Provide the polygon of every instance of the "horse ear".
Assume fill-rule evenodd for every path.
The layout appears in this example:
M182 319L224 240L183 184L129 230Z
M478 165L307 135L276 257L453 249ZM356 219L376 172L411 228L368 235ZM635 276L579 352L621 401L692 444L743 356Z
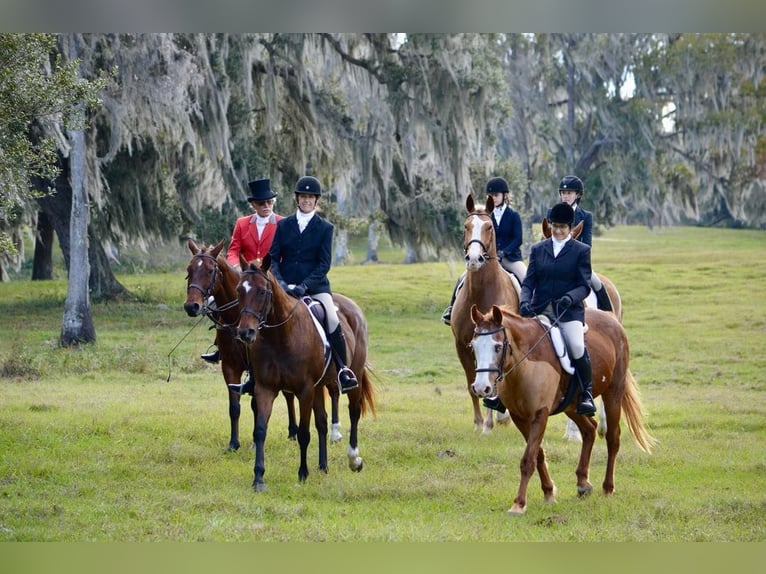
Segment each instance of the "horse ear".
M471 194L467 194L465 206L468 213L473 213L475 207L473 197Z
M494 209L494 201L492 197L488 195L485 204L485 210L487 213L491 213Z
M261 266L261 270L265 272L267 272L270 267L272 261L271 258L270 253L267 253L262 260Z
M200 250L200 249L194 241L190 238L189 237L187 245L189 249L193 255L199 254Z
M580 221L579 223L572 228L571 233L572 237L575 239L581 234L584 223L584 221Z
M494 322L499 323L497 324L502 324L503 319L503 315L502 311L497 305L493 305L492 310L492 315Z
M472 304L470 311L471 318L475 325L476 324L477 324L481 318L481 315L476 304Z
M211 255L214 257L217 257L219 253L220 253L222 249L224 244L224 240L221 240L218 244L217 243L211 251Z
M551 230L550 225L547 219L547 217L544 217L541 224L543 237L548 238L552 237L551 236Z
M240 269L243 270L243 271L248 268L248 262L241 252L239 253Z

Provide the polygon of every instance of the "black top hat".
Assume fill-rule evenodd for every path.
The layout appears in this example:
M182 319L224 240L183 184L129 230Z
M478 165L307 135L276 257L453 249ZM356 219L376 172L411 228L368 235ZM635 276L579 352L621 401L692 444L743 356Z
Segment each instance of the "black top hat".
M270 179L261 179L249 182L248 185L250 190L250 194L248 197L248 201L263 201L275 198L276 194L270 188Z

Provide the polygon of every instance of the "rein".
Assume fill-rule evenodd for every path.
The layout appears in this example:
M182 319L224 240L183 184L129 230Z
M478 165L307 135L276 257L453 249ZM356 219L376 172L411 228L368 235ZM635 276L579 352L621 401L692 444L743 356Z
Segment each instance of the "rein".
M217 259L208 253L200 253L193 256L192 259L199 257L211 259L214 263L214 269L213 278L207 289L203 289L200 285L194 283L187 285L187 293L192 289L196 289L202 294L203 300L203 306L201 314L207 317L216 324L217 328L222 329L228 329L233 328L237 321L230 323L225 323L218 319L218 315L223 312L238 306L238 301L236 298L219 307L213 308L209 306L208 300L212 295L221 274L218 265Z
M264 297L260 312L248 307L244 307L240 313L246 313L254 316L258 323L257 329L268 328L276 328L285 325L293 316L297 310L301 300L297 299L295 304L290 311L284 320L275 324L270 324L266 323L268 315L272 308L273 290L266 288L257 290L256 295L264 294ZM249 269L242 272L251 275L258 273L264 276L269 284L271 283L268 277L259 269Z
M546 327L542 322L536 319L543 329L543 333L533 345L529 348L527 352L506 371L502 372L502 367L505 363L507 351L509 344L506 330L503 325L491 331L481 332L475 329L474 332L477 336L491 335L496 333L502 331L504 338L502 355L499 363L500 367L493 367L480 369L476 367L475 372L498 372L495 382L496 383L502 380L517 368L548 335L552 328L557 325L563 313L553 320L550 325Z

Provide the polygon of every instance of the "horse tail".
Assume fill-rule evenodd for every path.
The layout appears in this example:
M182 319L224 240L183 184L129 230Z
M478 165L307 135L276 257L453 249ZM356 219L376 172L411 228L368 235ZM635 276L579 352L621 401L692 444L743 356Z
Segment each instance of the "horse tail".
M375 391L370 374L371 372L369 365L365 364L362 374L360 385L362 394L361 409L361 414L364 415L369 411L376 417Z
M630 370L627 370L625 378L625 390L622 401L622 409L625 414L627 424L636 445L645 452L650 454L652 446L657 444L658 440L650 434L645 427L642 406L636 382Z

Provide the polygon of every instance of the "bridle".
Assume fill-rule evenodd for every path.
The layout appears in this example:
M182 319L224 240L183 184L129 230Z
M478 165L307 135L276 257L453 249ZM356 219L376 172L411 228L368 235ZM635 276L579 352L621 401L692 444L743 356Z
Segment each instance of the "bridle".
M207 253L200 253L192 256L192 261L196 258L204 258L211 259L214 264L212 279L207 289L203 289L199 284L192 283L187 286L187 295L190 290L196 289L202 294L203 306L200 314L207 316L220 328L231 328L233 324L226 324L217 318L220 314L238 305L238 300L235 298L224 305L213 308L209 305L208 300L213 293L217 283L221 274L219 268L216 258Z
M267 286L256 289L255 296L256 300L262 297L262 303L259 310L248 307L243 307L240 313L253 315L257 322L257 330L264 328L274 328L279 327L287 323L295 313L301 300L297 299L295 304L285 319L279 323L275 324L267 324L267 318L272 309L273 291L270 287L271 282L267 275L260 269L252 267L242 272L243 274L252 275L257 274L265 278Z
M216 258L207 253L200 253L193 256L192 260L199 258L203 258L212 259L214 266L213 277L206 290L199 285L195 283L187 284L187 293L192 289L198 290L202 295L204 306L207 307L207 299L210 297L218 279L219 271Z
M485 336L489 336L502 331L503 335L502 350L500 360L495 367L480 368L476 367L475 370L476 373L485 372L494 372L498 374L495 378L495 383L497 383L504 378L507 373L502 372L502 367L505 363L509 345L506 331L504 325L489 331L482 332L476 329L474 331L476 337Z
M479 239L472 239L464 244L464 253L466 256L469 248L471 244L476 243L481 247L482 251L482 256L486 259L499 259L495 256L489 255L489 245L486 244ZM474 212L469 213L469 216L474 216L485 217L491 220L490 216L485 212L478 212L474 211Z

